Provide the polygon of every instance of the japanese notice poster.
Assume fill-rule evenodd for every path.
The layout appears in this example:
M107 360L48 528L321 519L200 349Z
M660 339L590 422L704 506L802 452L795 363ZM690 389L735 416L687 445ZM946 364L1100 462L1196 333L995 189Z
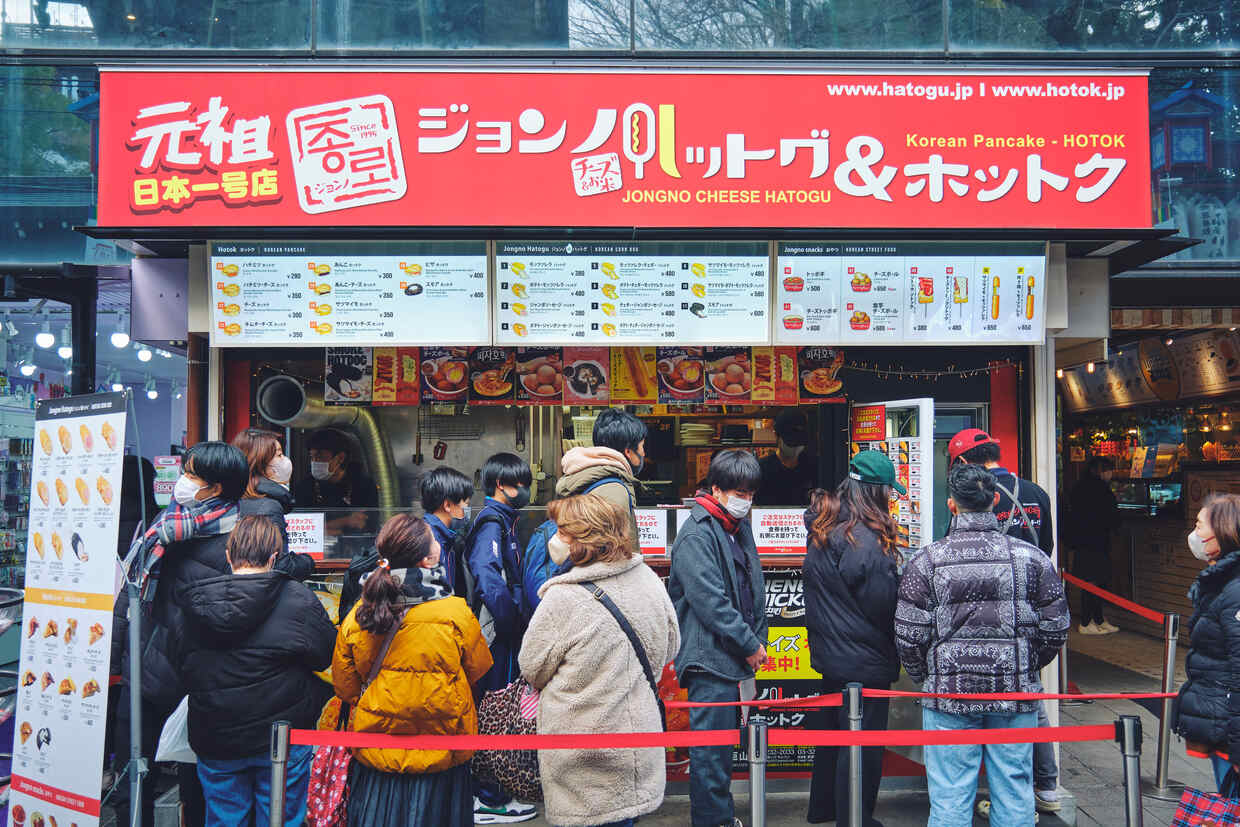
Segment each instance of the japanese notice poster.
M778 250L775 339L776 343L905 343L956 345L965 344L1040 343L1045 337L1045 246L1040 244L986 244L954 243L882 244L780 243Z
M772 509L754 508L751 521L755 544L759 554L805 554L807 533L804 523L804 510Z
M748 243L601 243L499 242L496 249L497 273L495 320L495 343L506 344L579 342L610 345L674 343L765 343L768 337L768 260L765 245Z
M286 530L288 537L288 547L290 552L306 554L315 559L323 560L325 549L325 514L320 512L294 512L285 515Z
M639 547L644 555L661 556L668 554L668 528L669 514L667 509L648 509L636 509L635 514L638 531Z
M115 593L121 476L126 422L126 394L112 393L39 401L35 414L36 437L32 473L24 603L10 802L10 823L99 825L100 779L103 767L113 603Z
M266 65L183 69L108 66L101 70L99 221L100 226L315 226L880 227L1126 228L1150 226L1148 83L1140 69L1064 73L971 68L882 73L800 67L797 71L571 70L504 71L476 67L456 72L397 67L372 73Z
M214 346L246 346L266 344L288 346L460 344L482 344L490 342L487 266L484 242L294 242L290 243L211 243L208 275L212 312L211 340Z

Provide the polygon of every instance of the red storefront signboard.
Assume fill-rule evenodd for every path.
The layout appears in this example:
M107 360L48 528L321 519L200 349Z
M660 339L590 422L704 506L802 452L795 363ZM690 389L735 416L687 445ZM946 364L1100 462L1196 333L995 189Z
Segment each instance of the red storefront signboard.
M1136 228L1150 226L1147 77L1137 71L1087 74L972 72L862 74L820 71L725 71L717 72L554 70L441 72L406 68L378 71L198 67L188 72L114 68L103 71L100 135L99 225L119 227L488 226Z

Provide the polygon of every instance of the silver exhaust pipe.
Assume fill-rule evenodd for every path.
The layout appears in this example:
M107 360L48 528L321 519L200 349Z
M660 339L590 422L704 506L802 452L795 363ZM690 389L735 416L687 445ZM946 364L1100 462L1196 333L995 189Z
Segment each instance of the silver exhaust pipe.
M378 489L378 502L384 519L401 509L398 483L389 443L370 410L359 406L328 407L323 403L321 392L310 391L294 378L284 375L277 375L264 380L259 387L256 397L257 411L266 419L279 426L306 429L333 428L351 430L358 436Z

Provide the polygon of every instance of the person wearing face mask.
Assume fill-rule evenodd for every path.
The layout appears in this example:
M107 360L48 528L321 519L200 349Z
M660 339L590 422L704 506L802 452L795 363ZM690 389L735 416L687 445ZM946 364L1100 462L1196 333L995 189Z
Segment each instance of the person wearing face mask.
M641 419L619 408L607 408L598 414L593 427L592 447L575 447L565 453L561 461L562 475L556 485L556 495L560 497L589 493L603 498L627 514L630 521L630 536L634 551L638 550L637 527L635 514L636 496L635 491L636 481L644 466L647 427Z
M477 685L479 694L505 687L519 675L517 658L527 617L522 614L522 555L518 545L516 525L521 510L530 504L532 473L526 461L513 453L498 453L488 458L483 466L482 481L487 500L474 521L465 545L467 558L463 573L467 600L478 619L493 659L493 666ZM474 778L475 824L510 823L531 820L537 816L537 808L517 800L492 781Z
M292 462L284 453L278 436L271 432L250 427L239 433L231 443L245 454L251 474L239 506L239 516L257 515L269 519L276 527L282 539L282 547L275 565L275 570L284 572L297 581L305 581L314 571L314 561L306 555L289 554L285 515L293 508L293 500L288 488L293 469Z
M1069 542L1073 550L1072 572L1078 577L1102 588L1109 588L1112 568L1110 554L1111 534L1120 525L1120 514L1116 498L1110 487L1113 469L1110 459L1096 456L1089 460L1084 476L1073 487L1069 497L1071 529ZM1098 635L1118 632L1119 628L1108 622L1103 615L1103 599L1089 592L1082 591L1079 630L1082 634Z
M325 529L328 535L346 535L364 530L369 523L368 513L361 509L373 509L378 507L378 489L373 479L366 475L360 463L352 461L353 445L340 431L325 429L312 433L307 444L310 459L309 478L300 480L294 490L296 505L303 509L331 509L325 521ZM368 550L369 542L362 547L345 549L354 552ZM349 508L360 509L353 512L346 512Z
M760 462L762 481L754 500L755 504L761 506L808 506L810 491L818 486L818 460L807 451L809 438L807 419L804 413L797 408L789 408L781 412L775 419L774 428L777 437L776 452L765 457Z
M548 734L660 731L662 723L656 691L646 676L646 665L655 681L678 651L680 643L676 613L661 581L632 547L626 512L600 497L590 494L554 500L547 509L558 530L548 545L552 556L571 560L572 567L541 585L542 598L529 624L520 653L521 672L532 687L539 689L538 732ZM561 825L622 827L659 808L663 800L666 777L665 751L658 749L623 749L619 750L539 751L538 760L548 823ZM595 589L601 589L634 633L634 643L609 607L595 597Z
M172 659L172 630L185 628L184 608L188 588L199 581L231 573L225 546L239 516L238 504L249 478L249 466L240 449L222 442L203 442L192 447L184 456L182 476L174 484L173 501L132 545L128 556L130 576L147 584L142 597L147 621L142 624L141 668L143 754L151 760L163 724L187 693ZM205 818L202 791L194 765L179 765L178 774L186 825L201 825ZM127 677L131 653L123 646L121 654L122 694L118 709L118 751L128 755L129 707ZM129 592L123 588L114 605L113 640L127 641ZM154 784L141 803L145 823L153 823Z
M453 468L444 466L435 469L421 479L420 486L420 496L425 520L441 547L442 560L449 586L459 595L463 592L463 584L457 583L460 566L464 566L463 553L464 540L468 533L471 513L471 501L474 494L474 485L467 476Z
M676 671L692 702L737 702L740 698L740 683L752 680L767 658L767 626L763 575L747 514L762 478L758 460L746 450L722 450L712 458L707 477L708 493L700 491L673 543L668 591L678 617L682 640L675 662ZM692 823L694 827L732 827L740 822L735 817L731 793L732 747L694 747L689 749ZM737 707L696 707L689 712L692 730L735 729L739 723Z
M1240 496L1233 494L1213 494L1206 499L1198 513L1195 526L1186 540L1191 554L1205 566L1188 591L1194 610L1189 622L1190 648L1186 663L1187 680L1180 690L1174 708L1174 731L1186 739L1189 755L1211 758L1219 788L1232 765L1240 767L1240 712L1236 712L1235 699L1240 693ZM1227 754L1231 763L1216 754L1215 750Z

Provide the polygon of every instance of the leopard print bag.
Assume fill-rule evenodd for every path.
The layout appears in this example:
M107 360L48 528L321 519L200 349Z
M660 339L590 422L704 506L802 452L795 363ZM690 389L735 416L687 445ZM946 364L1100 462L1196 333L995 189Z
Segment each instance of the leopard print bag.
M487 692L478 705L479 735L531 735L537 733L537 717L539 693L522 678L518 678L503 689ZM495 781L507 792L519 800L530 802L543 800L537 750L504 751L488 750L476 752L472 760L471 772L482 779Z

